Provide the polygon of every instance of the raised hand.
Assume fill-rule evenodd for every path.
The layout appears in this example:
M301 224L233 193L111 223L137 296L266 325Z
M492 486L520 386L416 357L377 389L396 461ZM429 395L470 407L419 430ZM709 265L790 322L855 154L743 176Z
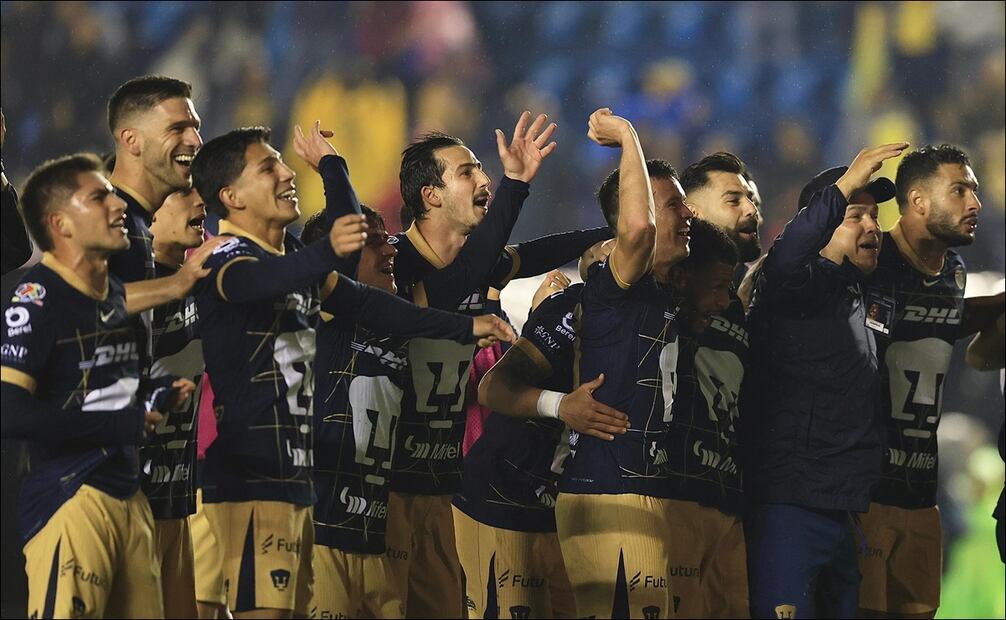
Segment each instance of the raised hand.
M473 335L478 339L477 343L480 348L486 348L494 344L499 341L503 341L512 343L516 341L516 337L512 328L509 324L495 315L488 314L474 317L473 322Z
M556 269L549 272L545 277L533 295L531 305L532 310L537 308L540 303L546 298L559 291L563 290L569 286L571 282L560 270Z
M614 439L614 434L624 434L630 427L628 416L592 398L592 392L604 383L604 374L602 373L592 381L582 384L579 388L563 397L559 407L559 418L575 431L609 441Z
M527 127L532 114L528 111L524 111L517 122L511 142L507 145L504 133L499 129L495 130L498 152L504 171L505 176L528 183L535 177L542 161L552 153L557 146L556 142L549 140L557 127L556 123L551 123L542 130L547 120L547 115L541 114Z
M295 152L317 173L320 160L327 155L339 155L334 146L326 138L334 137L334 132L321 129L321 121L316 119L309 136L305 135L300 125L295 125L294 146Z
M836 184L847 200L851 197L852 193L862 188L868 184L872 175L882 167L884 161L898 156L909 146L909 142L897 142L861 150L850 165L845 173L836 183Z
M339 258L344 258L363 248L366 242L368 227L365 216L358 214L347 214L335 220L329 234L330 241L335 252Z
M634 130L630 122L625 118L614 115L609 108L601 108L592 113L588 120L588 130L587 134L590 139L600 145L614 148L621 147L632 134Z

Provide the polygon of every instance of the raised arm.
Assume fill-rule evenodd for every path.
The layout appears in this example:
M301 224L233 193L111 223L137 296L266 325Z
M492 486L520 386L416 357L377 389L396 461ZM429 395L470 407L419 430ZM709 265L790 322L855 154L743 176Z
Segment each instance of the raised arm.
M225 236L219 236L205 242L188 257L182 267L173 275L155 279L130 282L125 284L126 298L126 310L129 315L134 315L164 304L184 298L198 281L207 275L210 270L203 265L214 251L230 238Z
M580 257L585 251L598 242L610 239L613 235L607 226L596 228L558 233L523 242L519 244L506 246L497 263L490 278L493 288L502 289L510 280L537 276L558 268Z
M1003 368L1006 364L1006 344L1003 343L1006 336L1006 314L1001 313L995 323L987 326L970 342L967 348L965 359L967 365L978 370L991 370Z
M637 135L629 120L613 115L610 109L602 108L591 114L588 123L588 137L600 145L621 149L619 176L618 214L616 232L616 242L609 259L613 273L623 286L629 287L648 272L652 265L655 243L655 208L652 189L642 149Z

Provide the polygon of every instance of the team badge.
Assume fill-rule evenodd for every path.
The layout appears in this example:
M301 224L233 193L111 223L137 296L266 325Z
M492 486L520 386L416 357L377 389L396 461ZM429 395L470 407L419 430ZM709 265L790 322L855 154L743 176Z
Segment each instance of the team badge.
M44 286L38 283L26 282L19 285L15 291L11 301L13 303L32 303L39 306L43 305L42 300L45 298L46 290Z
M966 283L966 271L962 268L958 268L955 272L954 276L956 285L959 289L964 290Z

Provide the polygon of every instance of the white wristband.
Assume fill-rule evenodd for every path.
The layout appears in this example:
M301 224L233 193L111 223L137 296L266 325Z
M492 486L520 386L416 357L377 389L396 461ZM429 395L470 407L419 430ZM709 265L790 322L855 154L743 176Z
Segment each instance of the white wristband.
M558 419L561 400L567 394L565 393L547 390L543 390L540 395L537 402L537 411L539 416Z

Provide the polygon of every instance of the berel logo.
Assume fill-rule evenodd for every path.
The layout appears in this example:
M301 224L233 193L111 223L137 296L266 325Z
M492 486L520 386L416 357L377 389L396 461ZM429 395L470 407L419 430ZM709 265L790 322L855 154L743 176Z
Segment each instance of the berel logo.
M25 333L31 333L31 325L28 323L30 319L30 315L27 309L15 306L8 308L5 312L5 317L8 328L7 332L9 337L16 336Z

